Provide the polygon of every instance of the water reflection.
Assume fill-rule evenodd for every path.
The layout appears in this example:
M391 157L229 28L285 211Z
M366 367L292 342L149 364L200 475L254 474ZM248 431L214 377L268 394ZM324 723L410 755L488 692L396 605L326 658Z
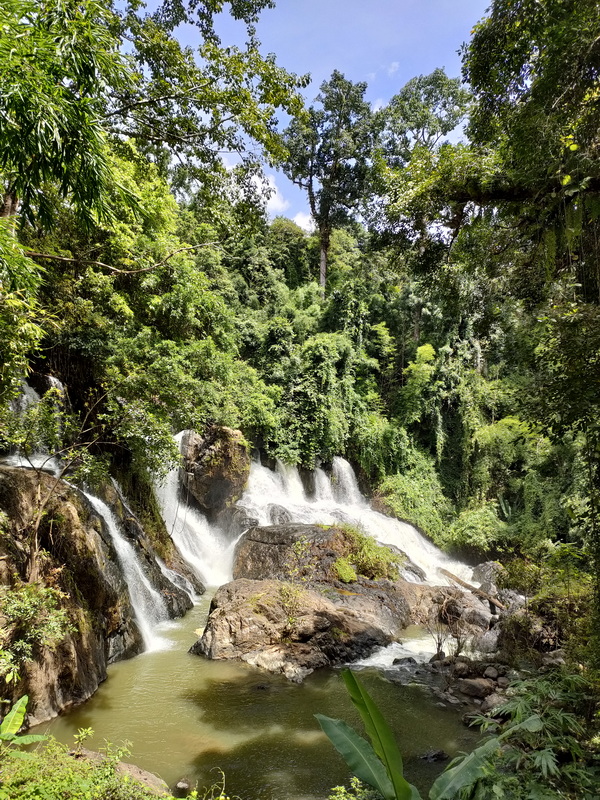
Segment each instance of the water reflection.
M174 640L170 650L148 653L110 667L108 679L84 706L40 728L69 743L79 728L92 727L96 734L85 744L94 750L102 747L105 739L117 743L127 740L133 743L130 760L142 767L158 774L171 786L183 776L206 787L219 777L215 767L225 771L228 795L248 800L312 800L326 797L331 786L348 781L347 768L319 729L314 712L343 718L359 730L360 722L335 671L323 671L311 676L300 686L242 663L212 662L186 653L195 638L193 631L205 623L207 601L176 623L169 623L160 634ZM472 748L476 735L461 725L456 711L437 707L428 694L418 686L400 687L390 684L371 668L360 673L366 685L386 713L398 736L409 778L422 788L428 786L442 765L425 763L417 757L430 749L443 749L451 755Z

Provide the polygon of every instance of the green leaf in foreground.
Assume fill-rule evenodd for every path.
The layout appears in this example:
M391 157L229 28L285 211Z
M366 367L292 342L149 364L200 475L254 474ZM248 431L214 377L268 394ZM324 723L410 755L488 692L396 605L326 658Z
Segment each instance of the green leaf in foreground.
M489 764L489 759L492 753L500 748L502 742L497 738L493 738L462 759L456 766L451 766L438 777L431 788L429 795L430 800L454 800L462 789L470 786L483 776L485 771Z
M366 690L351 670L342 670L342 676L353 703L357 709L362 719L376 755L382 762L393 785L395 800L415 800L418 796L416 789L407 782L403 775L403 761L391 728Z
M341 720L331 718L317 713L315 716L324 732L345 761L353 774L363 782L378 790L386 800L396 800L394 788L384 766L378 758L370 744L355 732L351 727Z
M14 704L4 718L0 727L0 734L4 734L15 735L21 727L25 716L28 699L28 695L24 695Z

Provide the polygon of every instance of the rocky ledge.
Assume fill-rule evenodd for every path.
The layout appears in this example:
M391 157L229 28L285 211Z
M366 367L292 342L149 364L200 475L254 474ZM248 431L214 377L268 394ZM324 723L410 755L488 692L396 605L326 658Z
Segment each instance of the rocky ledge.
M399 577L377 578L368 567L351 564L355 580L341 582L336 565L352 557L347 530L335 526L324 528L316 525L286 524L251 528L237 544L234 560L234 580L219 589L213 599L206 628L190 652L214 659L239 659L299 682L315 669L345 663L368 656L376 648L400 640L402 631L409 625L445 615L461 620L470 632L480 634L489 628L492 615L487 605L468 593L446 587L438 587L412 582Z

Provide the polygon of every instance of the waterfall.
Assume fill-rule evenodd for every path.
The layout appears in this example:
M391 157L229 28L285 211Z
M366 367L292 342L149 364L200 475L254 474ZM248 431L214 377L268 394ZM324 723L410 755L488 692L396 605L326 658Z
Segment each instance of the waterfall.
M199 598L191 582L184 576L167 567L165 563L157 556L155 556L156 562L164 577L172 583L177 588L184 592L190 599L195 604Z
M133 546L120 531L117 521L108 506L100 499L84 491L85 496L98 514L104 521L116 552L123 576L128 588L131 603L144 643L146 650L156 650L164 648L165 642L156 632L156 628L159 624L168 620L168 614L165 602L160 593L155 590L146 576Z
M181 556L192 568L206 586L218 586L232 580L233 554L235 542L231 542L224 532L215 525L211 525L205 517L187 504L180 498L179 481L179 468L170 472L161 484L156 485L156 494L167 530ZM180 446L184 432L180 432L175 439Z
M446 585L449 581L439 572L440 568L447 569L465 580L471 580L471 568L445 554L410 524L386 516L373 510L359 489L353 469L345 459L336 457L333 464L332 479L320 468L314 472L315 495L311 499L306 496L297 468L279 464L274 472L256 462L252 462L249 480L244 494L239 502L249 517L257 519L260 526L274 524L271 515L273 506L284 506L289 513L292 522L329 524L346 523L355 526L381 543L392 545L403 551L413 563L424 571L428 583L435 585ZM412 579L408 572L405 577Z
M21 390L18 396L13 399L10 403L10 407L12 412L18 415L22 414L26 409L39 403L40 399L40 395L27 383L24 380L21 384Z

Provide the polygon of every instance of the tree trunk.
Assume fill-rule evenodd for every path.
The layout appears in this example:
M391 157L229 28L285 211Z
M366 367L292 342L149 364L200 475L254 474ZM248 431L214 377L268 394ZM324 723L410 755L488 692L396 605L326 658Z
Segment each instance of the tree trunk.
M0 218L8 218L13 217L16 215L18 208L18 201L16 195L13 191L7 191L2 198L2 202L0 205Z
M331 230L328 228L322 228L319 230L320 246L320 285L323 296L325 292L327 274L327 262L330 243Z

